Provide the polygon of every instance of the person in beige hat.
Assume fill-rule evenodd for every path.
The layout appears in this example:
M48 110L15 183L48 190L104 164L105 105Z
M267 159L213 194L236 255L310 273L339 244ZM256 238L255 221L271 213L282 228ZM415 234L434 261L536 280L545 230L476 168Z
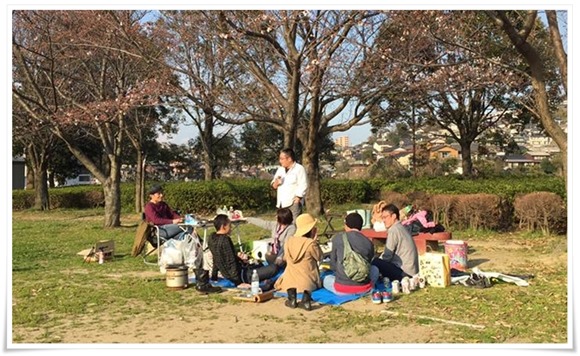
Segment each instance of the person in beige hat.
M289 299L284 304L292 309L298 307L297 297L297 293L303 292L303 297L299 305L306 310L311 310L311 292L322 287L319 272L318 263L321 259L323 255L319 245L316 226L317 220L311 215L306 213L298 216L296 220L296 231L295 235L287 240L284 246L284 258L287 264L284 272L276 282L274 287L278 290L286 290Z

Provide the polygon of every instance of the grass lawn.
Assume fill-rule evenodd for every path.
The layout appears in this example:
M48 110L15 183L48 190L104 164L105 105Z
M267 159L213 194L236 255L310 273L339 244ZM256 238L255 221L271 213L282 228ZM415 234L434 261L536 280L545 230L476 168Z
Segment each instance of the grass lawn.
M249 311L247 317L256 319L265 326L262 337L240 341L255 343L359 343L390 342L381 338L385 330L407 328L410 338L396 341L400 343L415 343L419 342L459 344L504 343L557 344L563 347L568 341L567 243L566 236L545 237L530 233L463 232L453 232L453 238L469 241L470 250L469 261L483 270L534 275L529 287L520 287L507 283L494 284L492 288L481 290L458 286L446 288L427 288L406 296L388 305L389 313L382 313L386 305L376 306L365 300L296 315L287 315L281 299L265 303L263 308ZM11 292L12 334L7 336L14 344L61 343L90 343L96 341L78 336L73 342L66 330L81 330L89 326L101 329L108 328L118 335L121 343L143 343L136 332L131 333L130 326L142 319L143 323L153 315L165 315L176 310L205 309L196 324L209 318L211 327L221 328L225 334L230 322L212 320L212 312L226 313L231 308L241 309L247 305L233 300L230 293L204 296L192 292L174 293L164 287L164 278L156 267L145 265L141 259L130 256L135 230L141 214L123 214L121 228L102 229L102 209L40 212L28 211L12 212L12 277ZM103 239L114 239L116 247L114 261L103 264L85 263L76 253ZM245 243L268 236L268 232L247 223L239 228ZM464 321L486 327L481 329L439 323L432 318ZM317 332L309 335L295 333L296 326L304 323ZM196 343L175 337L150 342ZM204 342L231 342L214 336L207 336ZM426 329L432 333L425 339L417 337L414 330L424 336ZM335 211L345 210L350 207L336 207ZM274 213L262 217L273 220Z

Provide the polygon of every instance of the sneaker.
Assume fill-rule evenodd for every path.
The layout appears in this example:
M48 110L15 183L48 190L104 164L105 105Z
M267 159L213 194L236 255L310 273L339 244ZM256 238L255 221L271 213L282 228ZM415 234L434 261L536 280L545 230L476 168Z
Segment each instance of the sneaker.
M471 274L470 278L463 282L465 286L477 288L481 289L483 288L487 288L491 287L491 283L489 279L489 278L474 273L472 274Z
M371 295L371 299L374 304L381 304L382 302L382 293L376 290L374 291L373 291Z
M385 290L384 290L381 292L382 300L384 303L388 303L392 301L393 300L393 296L391 291Z

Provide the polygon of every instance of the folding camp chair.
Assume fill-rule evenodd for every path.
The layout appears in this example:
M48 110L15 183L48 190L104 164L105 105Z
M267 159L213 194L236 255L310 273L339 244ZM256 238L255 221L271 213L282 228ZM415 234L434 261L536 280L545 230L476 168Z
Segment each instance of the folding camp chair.
M159 228L158 226L151 224L151 232L148 236L146 246L148 247L143 249L142 254L144 263L148 265L153 265L157 266L161 256L161 246L166 240L160 237ZM148 261L148 257L152 255L157 255L156 262Z
M150 233L147 238L147 249L144 248L141 253L142 253L144 263L148 265L153 265L157 266L161 258L162 248L169 239L165 238L160 235L160 229L157 225L149 224L151 228ZM194 229L191 234L189 233L185 234L183 239L190 237L200 238L199 237ZM155 262L148 260L148 257L155 254L157 257ZM185 233L187 229L183 227L185 225L179 225ZM204 238L204 243L208 240Z
M156 226L146 221L143 213L142 220L137 229L132 251L132 256L134 257L141 256L145 264L152 265L157 265L157 262L152 262L148 261L148 257L155 254L157 255L157 261L159 261L160 253L160 247L166 240L160 236L159 227Z

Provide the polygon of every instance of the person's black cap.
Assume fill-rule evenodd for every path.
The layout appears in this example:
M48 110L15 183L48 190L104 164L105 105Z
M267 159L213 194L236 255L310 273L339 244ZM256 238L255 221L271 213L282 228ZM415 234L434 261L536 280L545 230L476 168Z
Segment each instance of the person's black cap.
M346 226L353 229L361 230L363 225L363 219L361 215L357 213L351 213L346 216L345 221Z
M155 184L154 186L153 184L149 190L148 194L150 195L155 194L159 192L163 192L163 187L162 189L161 185Z

